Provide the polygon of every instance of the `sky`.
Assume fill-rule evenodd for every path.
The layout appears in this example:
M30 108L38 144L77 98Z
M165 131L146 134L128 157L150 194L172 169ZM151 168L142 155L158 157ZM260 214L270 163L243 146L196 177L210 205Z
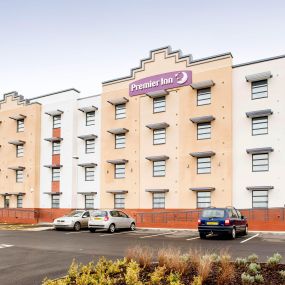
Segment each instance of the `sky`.
M101 93L101 82L129 75L130 69L138 66L142 58L148 57L150 50L170 45L173 50L181 50L183 54L191 54L196 59L227 52L232 52L234 64L285 54L285 0L279 0L125 0L0 0L0 99L4 93L16 91L28 98L71 88L75 88L81 91L81 96L88 96Z

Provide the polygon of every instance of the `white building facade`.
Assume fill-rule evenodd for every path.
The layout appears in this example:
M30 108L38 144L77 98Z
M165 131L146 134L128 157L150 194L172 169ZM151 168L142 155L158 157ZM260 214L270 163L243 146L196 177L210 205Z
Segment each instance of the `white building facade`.
M285 129L283 125L285 121L285 92L283 87L285 80L285 56L278 57L237 65L233 67L233 205L238 208L260 208L285 207L285 177L284 173L285 157L284 151L285 139Z

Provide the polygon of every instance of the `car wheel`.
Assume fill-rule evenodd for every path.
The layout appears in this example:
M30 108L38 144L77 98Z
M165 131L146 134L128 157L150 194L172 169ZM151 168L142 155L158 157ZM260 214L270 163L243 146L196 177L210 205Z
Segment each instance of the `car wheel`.
M244 231L243 234L244 235L248 235L248 226L246 226Z
M206 239L206 233L200 232L199 233L200 239Z
M76 231L80 231L81 227L81 224L78 222L77 221L74 225L74 230Z
M135 223L131 223L130 228L131 231L135 231L136 228Z
M236 230L234 227L231 231L230 236L231 239L235 239L236 237Z
M95 233L96 231L96 229L92 228L91 228L88 230L92 233Z
M114 233L116 229L115 224L111 224L109 227L109 231L110 233Z

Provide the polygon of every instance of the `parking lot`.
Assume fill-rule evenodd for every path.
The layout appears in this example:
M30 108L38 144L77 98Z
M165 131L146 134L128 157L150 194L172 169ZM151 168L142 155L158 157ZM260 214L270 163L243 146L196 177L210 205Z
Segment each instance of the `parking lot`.
M196 231L184 230L144 229L139 229L133 232L127 231L116 232L112 234L101 231L94 233L84 230L79 232L46 230L47 229L34 231L29 229L13 230L5 229L0 230L0 284L6 285L7 284L39 284L44 277L54 278L59 277L64 275L73 258L81 262L86 263L94 259L96 260L101 256L105 256L112 259L123 257L127 249L136 245L149 246L155 251L163 247L175 247L186 253L191 249L196 249L208 252L218 252L222 250L227 250L234 258L238 256L243 257L247 256L253 252L259 255L261 261L265 261L267 257L271 255L277 251L285 257L285 234L251 233L245 237L238 237L234 240L230 240L225 238L210 237L205 240L200 240Z

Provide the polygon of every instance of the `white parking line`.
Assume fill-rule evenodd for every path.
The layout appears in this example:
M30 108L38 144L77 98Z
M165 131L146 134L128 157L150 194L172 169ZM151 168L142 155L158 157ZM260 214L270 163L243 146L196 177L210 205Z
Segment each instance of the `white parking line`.
M76 232L68 232L64 234L77 234L89 232L90 231L78 231Z
M12 247L15 245L7 244L0 244L0 249L5 248Z
M194 238L185 239L188 241L199 239L201 237L192 237Z
M121 234L126 234L131 232L118 232L116 233L108 233L100 235L101 236L109 236Z
M139 238L146 238L160 236L164 235L168 235L178 232L176 231L172 231L174 232L170 232L162 233L153 235L143 236Z
M239 243L244 243L260 235L258 234L255 235L244 240Z

